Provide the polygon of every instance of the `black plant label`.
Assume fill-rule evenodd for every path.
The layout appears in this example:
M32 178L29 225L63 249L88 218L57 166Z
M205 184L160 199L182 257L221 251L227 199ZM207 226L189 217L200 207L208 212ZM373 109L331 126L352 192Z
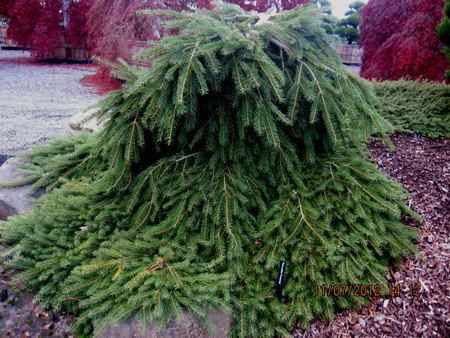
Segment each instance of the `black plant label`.
M284 278L285 273L286 261L280 261L280 265L277 283L276 291L276 295L279 301L281 302L282 293L282 289Z

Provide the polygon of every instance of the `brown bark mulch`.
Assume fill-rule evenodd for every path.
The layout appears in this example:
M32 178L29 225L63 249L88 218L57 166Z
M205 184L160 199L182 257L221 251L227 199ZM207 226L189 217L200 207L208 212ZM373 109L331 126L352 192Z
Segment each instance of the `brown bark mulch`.
M380 169L389 175L390 179L399 182L411 194L405 203L424 219L419 222L406 215L402 220L404 224L418 227L421 236L415 243L420 250L425 260L410 255L402 260L403 267L400 271L390 266L387 278L388 284L392 286L393 295L372 299L368 306L358 311L346 311L337 314L332 322L326 322L320 319L313 322L307 330L296 328L294 337L450 337L450 226L450 139L442 138L433 140L412 134L395 133L390 136L395 148L394 152L389 150L382 141L376 140L369 142L368 147L373 159Z

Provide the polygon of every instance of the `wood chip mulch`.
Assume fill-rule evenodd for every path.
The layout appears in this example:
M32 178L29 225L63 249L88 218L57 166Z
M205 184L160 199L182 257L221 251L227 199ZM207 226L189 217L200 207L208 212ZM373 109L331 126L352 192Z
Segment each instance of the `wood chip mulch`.
M294 337L450 337L450 205L450 139L442 138L433 140L416 135L395 133L390 136L395 147L395 151L390 151L381 140L370 141L368 148L379 169L388 174L391 179L400 183L411 194L405 203L424 219L421 223L408 216L403 217L402 221L405 225L418 227L421 236L415 243L422 253L424 260L411 255L402 259L403 267L400 271L391 266L386 278L393 291L397 290L398 294L372 299L368 306L358 311L345 311L337 314L331 323L319 319L313 322L307 330L298 327L294 333ZM411 297L410 290L419 294Z

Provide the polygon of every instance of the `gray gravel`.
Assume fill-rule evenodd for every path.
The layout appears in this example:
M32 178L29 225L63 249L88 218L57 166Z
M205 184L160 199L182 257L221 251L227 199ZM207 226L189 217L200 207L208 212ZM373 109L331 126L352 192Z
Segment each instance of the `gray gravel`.
M361 66L359 65L349 65L348 67L347 65L347 70L351 73L355 75L360 75L359 72L360 74Z
M98 101L101 97L90 92L88 87L83 86L80 82L83 77L94 74L95 69L82 64L49 64L33 62L28 53L16 50L0 50L0 155L7 154L26 149L31 145L45 141L54 136L64 134L71 131L68 125L68 119Z

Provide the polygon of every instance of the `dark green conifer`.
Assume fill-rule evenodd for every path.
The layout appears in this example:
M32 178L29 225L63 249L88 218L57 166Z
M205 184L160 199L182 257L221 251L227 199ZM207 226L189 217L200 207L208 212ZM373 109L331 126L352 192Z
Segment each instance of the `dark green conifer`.
M204 311L209 306L220 307L234 316L233 336L271 336L275 332L288 334L299 319L304 323L319 315L330 320L336 310L361 306L368 298L345 293L337 297L322 296L315 287L359 284L386 289L385 271L389 262L414 249L410 242L415 233L399 222L400 212L408 211L402 200L405 191L378 171L369 161L360 143L376 131L384 135L390 126L373 110L374 96L365 83L345 70L319 24L316 9L301 7L270 16L246 12L236 6L220 4L213 11L201 10L196 13L156 11L145 13L165 19L165 29L178 31L179 35L167 36L138 57L153 62L151 69L136 69L124 63L116 66L116 74L127 81L123 89L112 93L102 101L98 117L105 122L104 130L90 137L85 135L52 143L25 155L25 168L39 184L53 187L31 212L10 219L1 226L1 237L11 248L2 255L9 258L8 265L24 270L19 276L43 304L78 313L76 332L89 332L93 323L98 331L111 324L137 314L145 326L152 320L158 320L162 328L169 321L181 319L181 309L186 309L212 326ZM274 296L280 260L288 262L281 302Z

